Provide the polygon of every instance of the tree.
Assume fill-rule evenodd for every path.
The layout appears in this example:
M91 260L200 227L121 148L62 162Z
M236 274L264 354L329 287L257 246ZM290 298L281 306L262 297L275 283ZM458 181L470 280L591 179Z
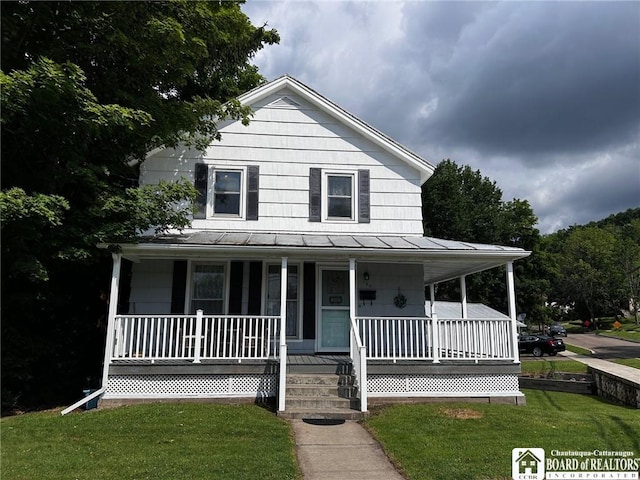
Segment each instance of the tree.
M629 303L635 317L635 323L639 325L640 287L640 219L636 218L622 228L624 236L619 240L616 255L618 259L620 268L624 277L625 285L625 291L629 298Z
M614 233L605 229L594 227L573 228L563 245L560 261L560 275L557 288L562 304L572 304L578 312L584 311L591 321L600 316L618 311L621 307L622 293L623 288L621 271L617 264L616 257L617 239Z
M502 198L502 193L494 181L467 166L458 166L454 161L444 160L437 166L433 175L425 184L422 191L424 235L453 240L520 247L529 250L535 250L540 239L539 232L534 226L538 221L527 201L516 199L506 202ZM544 270L536 254L515 264L518 310L527 313L538 312L544 301L545 281L535 273ZM466 281L468 297L473 301L486 303L502 311L507 309L506 290L504 284L504 271L493 270L471 275ZM459 298L459 288L456 281L439 286L438 297L455 300Z
M640 269L640 209L629 209L596 222L591 222L583 226L576 225L546 236L542 244L542 248L550 263L556 266L550 272L549 301L569 309L571 315L592 320L602 316L616 315L629 308L637 310L638 288L638 276Z
M3 379L3 409L8 401L24 406L56 403L76 398L87 377L99 373L103 335L94 327L106 308L100 292L108 287L109 256L95 247L100 242L132 241L139 230L181 228L188 224L195 189L185 180L137 189L138 168L146 153L157 146L184 143L201 149L219 136L216 123L228 117L248 122L251 112L232 98L264 81L249 59L262 47L279 41L276 31L253 26L240 9L240 2L174 2L8 2L2 6L1 90L2 112L2 193L0 207L2 217Z

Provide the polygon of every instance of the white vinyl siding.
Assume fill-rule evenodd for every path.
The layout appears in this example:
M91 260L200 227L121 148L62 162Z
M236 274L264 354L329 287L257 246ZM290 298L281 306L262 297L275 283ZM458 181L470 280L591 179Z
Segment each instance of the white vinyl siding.
M259 218L255 221L234 222L231 227L224 223L225 218L208 217L194 220L192 228L198 230L230 228L234 231L381 235L388 234L422 235L421 174L417 169L386 151L291 92L283 91L253 105L254 116L248 127L238 122L222 122L219 127L223 139L210 145L204 154L190 149L167 149L152 156L142 164L142 183L154 183L160 179L193 178L195 163L205 163L217 169L230 170L256 165L260 167L259 204ZM312 166L326 172L347 171L354 174L361 170L368 170L370 177L370 223L325 218L326 208L322 212L322 222L309 222L309 170ZM281 106L275 102L282 96L287 96L300 105ZM353 218L357 218L357 192L354 191Z
M174 263L173 260L142 260L132 264L132 271L131 292L129 296L129 308L127 313L162 314L171 314L171 304L172 284Z

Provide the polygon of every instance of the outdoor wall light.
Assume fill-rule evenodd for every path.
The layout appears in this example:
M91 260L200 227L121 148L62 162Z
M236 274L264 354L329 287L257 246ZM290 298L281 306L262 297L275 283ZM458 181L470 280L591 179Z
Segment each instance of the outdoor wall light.
M368 272L365 272L363 276L364 280L367 282L369 281L370 277Z

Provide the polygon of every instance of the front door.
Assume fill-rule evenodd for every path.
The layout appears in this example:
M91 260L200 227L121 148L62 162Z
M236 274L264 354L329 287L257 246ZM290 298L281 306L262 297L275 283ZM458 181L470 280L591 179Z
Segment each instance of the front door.
M349 273L347 269L325 268L320 269L321 290L319 310L318 335L318 352L332 352L341 353L349 351L350 332L349 285Z

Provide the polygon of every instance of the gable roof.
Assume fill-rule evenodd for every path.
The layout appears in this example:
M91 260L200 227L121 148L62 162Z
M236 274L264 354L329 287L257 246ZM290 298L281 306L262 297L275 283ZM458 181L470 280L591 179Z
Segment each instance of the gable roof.
M301 82L287 74L276 79L253 89L237 98L242 104L249 106L278 91L286 88L294 92L317 108L358 133L391 154L417 169L420 173L421 185L430 178L436 168L426 160L352 114Z

